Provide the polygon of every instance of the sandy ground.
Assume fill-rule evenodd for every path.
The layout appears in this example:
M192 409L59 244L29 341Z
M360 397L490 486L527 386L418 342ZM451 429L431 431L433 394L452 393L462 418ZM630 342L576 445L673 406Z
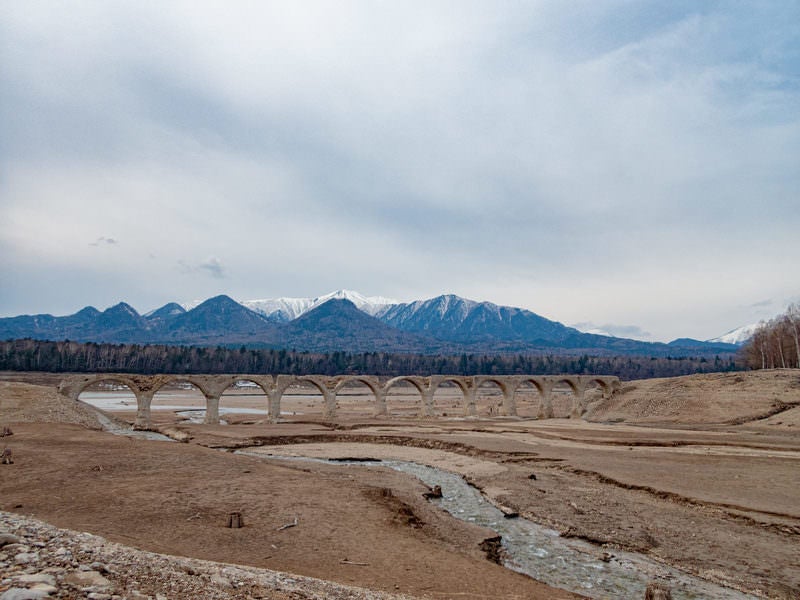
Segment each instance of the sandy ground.
M785 370L632 382L616 397L591 403L587 421L495 418L371 419L369 398L355 392L335 425L317 420L319 401L302 394L286 402L290 413L285 423L270 425L257 414L231 415L229 426L191 425L168 411L153 411L157 421L193 436L190 444L130 440L87 429L92 420L82 408L72 414L50 387L0 382L0 426L10 423L15 435L2 441L14 450L15 465L1 466L0 509L35 515L60 526L97 533L116 541L153 551L268 568L421 597L570 597L486 561L478 544L492 532L465 525L442 513L422 498L424 487L414 479L384 469L359 469L310 463L288 466L215 450L255 445L263 452L329 457L358 456L412 460L460 473L496 502L571 536L591 540L601 549L630 548L709 579L770 598L800 598L800 414L800 371ZM220 525L231 510L242 510L248 527L233 531ZM497 398L489 389L480 402L486 414ZM404 400L397 397L395 414L405 414ZM298 526L277 531L297 516ZM445 390L438 405L454 401ZM221 404L238 405L232 394ZM259 398L239 399L259 405Z

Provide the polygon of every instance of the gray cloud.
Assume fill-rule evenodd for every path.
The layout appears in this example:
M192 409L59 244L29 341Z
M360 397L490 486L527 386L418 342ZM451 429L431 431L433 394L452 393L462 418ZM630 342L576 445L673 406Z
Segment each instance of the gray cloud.
M109 237L101 236L94 241L89 243L89 246L97 247L103 245L103 246L112 245L117 245L118 241L114 238Z
M619 337L650 341L654 340L652 334L638 326L634 325L622 325L607 323L608 324L599 325L589 322L579 322L571 326L583 332L592 333L605 334Z
M178 267L181 273L186 274L204 274L216 279L222 279L226 277L226 271L221 261L215 257L210 257L206 260L198 263L190 263L182 259L177 261Z
M563 322L637 323L655 339L710 338L753 319L759 299L798 294L796 272L800 143L799 8L795 3L703 4L692 2L582 2L568 11L559 3L276 3L216 5L204 2L80 4L67 19L57 2L37 1L5 7L0 27L0 223L0 246L6 249L0 277L13 273L24 290L40 264L74 274L63 298L93 304L110 272L121 272L115 294L143 306L225 292L239 298L323 293L343 286L406 300L449 292L522 306ZM99 229L126 233L111 259L85 247ZM33 310L40 297L0 296L0 314ZM180 270L205 277L172 277L183 257L225 257L185 261Z

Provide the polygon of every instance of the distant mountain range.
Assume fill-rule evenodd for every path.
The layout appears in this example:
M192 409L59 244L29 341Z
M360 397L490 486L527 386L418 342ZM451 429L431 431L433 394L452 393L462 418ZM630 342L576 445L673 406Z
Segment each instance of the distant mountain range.
M102 312L89 306L71 316L27 315L0 319L0 339L24 338L119 343L156 343L198 345L238 345L320 352L343 351L356 352L463 353L531 353L672 356L729 354L738 351L738 345L721 341L676 340L668 344L648 342L582 332L524 309L473 301L450 294L408 303L398 303L386 298L363 296L355 292L342 290L316 298L286 298L237 302L224 294L186 308L174 302L142 315L124 301Z

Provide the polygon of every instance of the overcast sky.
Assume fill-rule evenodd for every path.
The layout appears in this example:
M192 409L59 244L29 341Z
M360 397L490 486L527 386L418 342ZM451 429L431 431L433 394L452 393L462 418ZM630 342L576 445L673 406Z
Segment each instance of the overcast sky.
M191 301L225 293L240 300L286 296L315 296L342 288L406 301L448 293L527 308L550 319L641 339L712 338L740 325L773 316L800 293L800 1L610 1L490 2L254 2L147 1L25 2L0 3L0 316L33 313L69 314L89 304L103 309L123 299L143 313L170 301Z

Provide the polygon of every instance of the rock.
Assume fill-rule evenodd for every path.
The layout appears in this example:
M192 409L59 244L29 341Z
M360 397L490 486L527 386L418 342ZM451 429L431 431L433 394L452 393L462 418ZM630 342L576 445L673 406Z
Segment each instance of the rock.
M111 595L106 593L92 592L87 595L88 600L111 600Z
M212 584L214 584L224 588L231 588L233 587L230 581L226 578L222 576L218 575L212 575L210 579Z
M22 588L10 588L1 595L0 596L0 600L38 600L49 597L49 594L43 591Z
M110 571L107 566L102 563L98 562L93 562L90 566L93 570L97 571L103 574L110 573Z
M670 588L662 583L653 581L648 583L645 594L645 600L672 600Z
M25 574L14 577L17 583L30 584L44 583L52 586L56 586L56 580L54 576L46 573L34 573L32 574Z
M4 551L12 554L25 553L29 552L31 548L27 545L22 543L10 543L4 547Z
M133 590L127 594L128 600L151 600L151 597L138 591L139 590Z
M20 538L12 534L8 533L0 533L0 547L3 547L9 544L20 544L21 542Z
M15 555L14 560L15 564L21 565L25 564L29 564L33 563L38 562L39 558L38 553L32 552L23 552Z
M65 577L65 582L74 586L84 588L84 587L99 588L108 588L113 586L112 582L96 571L91 570L87 571L75 571Z
M44 583L37 583L29 588L29 589L38 591L42 591L48 594L52 594L58 591L58 589L55 585L51 585Z

